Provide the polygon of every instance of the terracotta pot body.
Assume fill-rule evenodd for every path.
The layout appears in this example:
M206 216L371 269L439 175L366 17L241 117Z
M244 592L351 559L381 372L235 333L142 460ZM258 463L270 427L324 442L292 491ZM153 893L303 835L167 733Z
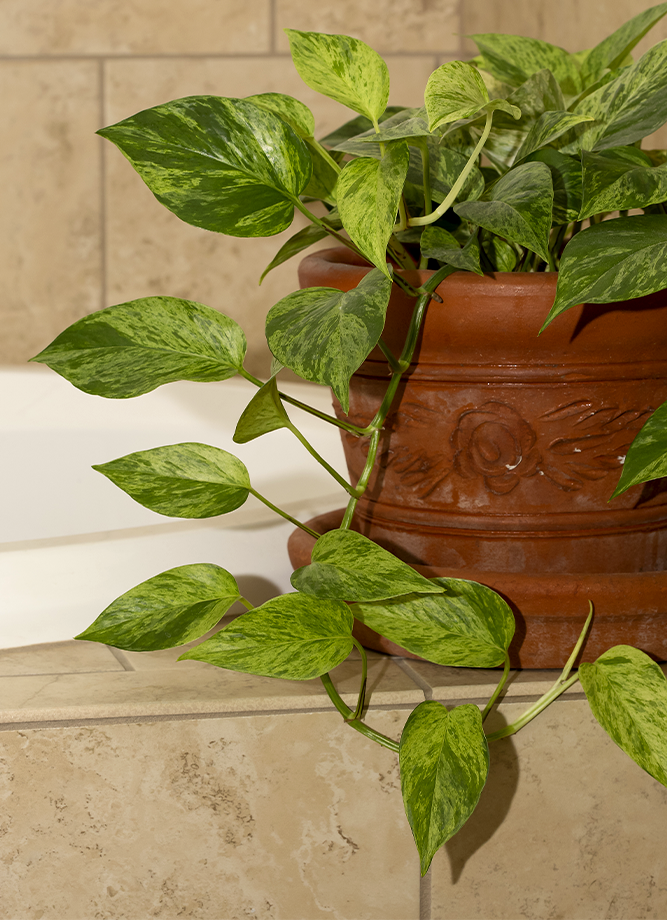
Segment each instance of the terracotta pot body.
M437 573L480 581L500 590L513 604L524 637L514 649L514 664L526 667L559 667L566 661L578 630L562 628L562 617L573 615L583 625L590 595L600 623L604 615L600 593L601 576L629 576L621 581L629 620L644 619L645 631L606 641L597 625L587 646L587 661L619 641L634 644L660 658L667 658L667 615L667 582L667 482L660 481L633 488L609 504L627 448L651 412L667 399L667 292L625 303L572 308L537 336L555 297L556 273L499 273L481 277L458 271L437 288L443 303L431 301L413 362L387 420L377 470L357 510L356 528L410 563ZM349 291L370 268L349 262L353 256L343 249L318 252L301 262L301 286L325 285ZM390 374L385 359L377 349L354 376L351 386L350 420L365 426L378 408ZM399 291L393 293L383 338L398 355L411 314L411 301ZM352 482L363 469L365 441L345 435L344 445ZM579 591L594 576L598 597ZM418 285L428 273L413 272L407 279Z

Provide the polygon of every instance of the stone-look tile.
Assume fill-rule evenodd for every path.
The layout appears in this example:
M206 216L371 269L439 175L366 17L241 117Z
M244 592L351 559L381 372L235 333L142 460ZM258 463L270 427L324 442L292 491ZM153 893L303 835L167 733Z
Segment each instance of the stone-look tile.
M4 137L0 176L3 191L0 224L0 276L3 282L0 303L0 362L21 363L43 348L67 325L100 306L101 289L100 152L95 132L99 121L98 70L96 63L64 61L50 62L0 61L0 105Z
M279 50L289 50L289 43L282 29L290 28L306 31L317 31L351 35L362 40L380 52L426 52L445 53L458 50L460 39L459 3L454 0L421 0L414 2L407 0L327 0L314 4L305 5L299 0L276 0L276 45Z
M141 917L282 920L416 920L419 915L418 860L401 801L397 756L349 730L335 714L319 713L53 729L4 732L0 764L2 875L0 915L17 920L37 918L131 920ZM373 724L395 739L404 725L404 712L379 712Z
M332 705L319 679L304 681L280 680L229 671L201 662L185 661L175 667L155 668L134 671L16 676L3 682L0 723L15 723L107 718L129 718L207 713L229 713L304 709L311 710L329 709ZM423 692L391 659L379 656L369 661L367 699L370 706L416 705L423 700ZM356 702L360 680L359 661L348 660L331 672L334 684L347 704L353 708Z
M286 239L306 224L305 218L298 214L291 228L278 236L264 239L242 239L213 233L185 224L159 204L123 156L109 145L106 151L107 173L107 259L109 304L155 294L167 294L200 301L231 316L241 324L249 340L247 367L257 375L268 374L270 358L264 335L265 316L271 306L298 287L296 258L276 269L258 286L259 275ZM305 87L288 58L272 58L260 63L255 60L176 60L116 61L108 63L106 122L113 123L142 109L186 95L210 93L233 97L274 90L297 96L313 109L322 136L344 121L353 113ZM434 60L396 58L391 63L402 77L392 100L399 104L420 104L428 75L435 66ZM325 241L320 246L336 245Z
M0 677L10 678L16 676L75 673L80 672L123 671L123 666L108 647L95 642L71 641L48 643L0 650Z
M432 916L441 920L556 920L561 917L570 920L628 920L632 918L659 920L667 915L667 874L664 857L664 826L667 813L667 790L642 770L613 743L595 721L586 701L559 701L514 736L491 744L491 770L477 809L462 830L435 857L432 869ZM525 707L515 703L503 705L488 727L497 728L517 718Z
M247 0L242 5L230 0L143 0L139 3L129 0L107 0L103 3L91 3L86 0L60 0L56 3L45 0L4 0L2 7L2 31L0 35L0 54L9 55L202 53L265 52L269 50L270 0Z

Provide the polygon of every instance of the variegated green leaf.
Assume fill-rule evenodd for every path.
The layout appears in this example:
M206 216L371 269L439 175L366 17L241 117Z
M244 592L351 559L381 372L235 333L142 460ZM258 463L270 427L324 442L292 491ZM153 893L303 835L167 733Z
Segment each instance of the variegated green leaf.
M631 486L667 476L667 403L663 403L650 417L636 436L631 444L624 461L621 476L612 498L623 493Z
M313 32L302 32L291 29L284 29L289 39L292 57L298 73L308 86L376 122L386 109L389 93L389 74L387 66L379 54L362 41L345 35L335 35Z
M582 168L580 159L562 153L552 148L548 147L537 151L527 157L525 162L544 162L549 168L551 173L554 193L553 214L553 223L557 225L568 223L577 219L580 211L582 199Z
M460 705L448 711L441 703L427 700L415 708L407 720L400 741L399 758L402 794L406 812L420 856L421 874L425 875L437 850L461 828L475 809L486 781L489 767L489 752L479 709L471 704Z
M304 196L318 199L335 205L335 188L341 168L331 155L312 138L305 138L311 156L312 166L312 174L309 182L304 191Z
M268 312L266 330L267 341L273 354L285 365L307 380L331 386L346 413L349 407L349 380L379 340L383 328L392 285L391 281L375 268L365 276L356 288L345 293L333 288L307 288L293 293L284 298Z
M550 111L542 114L531 126L515 156L514 161L518 163L530 154L543 147L560 137L571 128L584 122L594 120L591 116L577 114L564 111Z
M495 667L502 664L514 633L515 625L513 614L505 601L491 589L477 583L458 579L438 578L431 582L443 588L443 593L425 596L411 595L373 603L360 603L353 607L354 616L372 629L414 654L438 664L459 667Z
M244 410L237 424L233 437L235 443L246 443L264 434L272 431L290 427L289 419L279 396L275 376L272 376L255 394Z
M148 297L107 308L82 318L59 335L50 345L31 360L46 364L84 392L111 398L128 398L146 393L163 384L179 380L214 381L230 378L241 370L246 350L246 338L235 321L202 304L170 297Z
M563 49L538 39L506 34L487 33L471 35L481 53L483 66L497 79L512 86L518 86L534 73L546 69L553 73L562 89L566 94L576 94L582 89L579 69L572 55Z
M518 261L518 256L515 247L511 245L501 238L495 235L483 234L481 240L481 247L486 257L492 265L494 270L502 272L510 272L514 270Z
M407 143L398 141L390 146L381 160L365 157L353 160L341 172L335 191L340 216L345 230L364 255L383 273L390 277L387 262L386 248L396 221L399 203L408 167L409 157Z
M253 103L277 115L287 122L303 140L314 136L315 128L315 119L308 106L291 96L279 93L264 93L245 97L245 100Z
M582 220L594 214L645 207L667 200L667 165L659 167L640 165L629 159L615 155L615 148L597 154L582 150L583 182L583 198L579 219ZM636 148L625 148L631 150Z
M350 601L364 601L379 600L411 593L424 594L442 593L444 589L419 574L395 556L355 531L335 530L327 533L318 539L312 553L312 564L295 570L290 581L296 589L312 596Z
M200 637L213 628L240 596L236 581L230 573L217 565L204 563L182 566L168 570L141 583L112 602L86 630L75 638L100 642L119 648L134 651L166 649L184 644Z
M636 45L653 26L667 13L667 3L661 3L642 12L631 19L593 48L584 57L582 63L582 78L586 84L592 83L600 77L605 69L612 70L620 66Z
M573 306L583 303L610 303L644 296L667 287L667 215L645 215L634 217L620 218L593 225L575 236L565 248L561 261L555 302L544 324L543 329L558 315Z
M480 258L479 245L475 236L471 237L462 249L455 238L443 228L428 224L424 229L421 239L421 251L424 256L435 259L442 263L451 265L460 270L468 270L479 274L483 274L480 264Z
M661 669L649 656L637 649L626 645L610 648L592 664L583 662L579 668L579 677L594 716L616 744L644 770L667 787L667 681Z
M363 134L374 128L373 123L369 118L360 115L346 122L341 126L320 139L320 143L329 147L334 148L345 141ZM384 112L378 119L379 125L405 109L405 107L399 106L387 106Z
M433 199L439 202L445 200L469 159L457 151L444 147L429 143L431 183ZM484 193L484 178L479 168L474 164L458 196L456 201L476 200ZM409 170L407 179L411 179Z
M575 108L577 114L589 115L596 119L594 123L577 131L577 140L561 148L565 153L574 153L581 149L597 151L623 145L630 145L654 132L667 121L667 41L663 41L647 51L639 61L621 71L617 77L583 99Z
M189 518L205 518L227 513L241 506L246 500L251 489L247 469L241 461L226 451L199 443L181 443L133 453L106 463L93 466L136 501L151 510L170 517Z
M300 230L286 241L263 272L260 278L260 284L268 273L273 269L308 248L328 235L326 230L316 225L312 224Z
M447 124L476 115L490 100L487 88L480 74L472 65L459 61L449 61L438 68L429 76L424 97L426 110L428 117L428 127L430 131Z
M295 201L307 185L311 175L311 159L305 144L281 117L249 101L208 96L191 96L146 110L98 132L118 146L159 201L181 219L198 227L240 237L271 236L284 230L292 224Z
M273 599L236 619L209 639L183 654L178 660L202 660L218 667L252 674L294 680L308 680L326 673L346 659L353 648L352 635L353 617L347 605L340 601L318 599L300 594L286 594Z
M463 202L454 206L454 211L460 216L512 242L517 243L540 255L544 260L548 260L548 238L552 222L553 190L550 170L544 163L532 162L519 165L503 176L485 193L484 200Z

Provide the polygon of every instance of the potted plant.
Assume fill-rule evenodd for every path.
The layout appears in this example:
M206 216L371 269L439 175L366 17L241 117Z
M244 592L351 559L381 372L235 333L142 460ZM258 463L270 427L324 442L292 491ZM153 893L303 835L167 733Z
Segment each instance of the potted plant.
M515 621L507 602L487 586L465 578L435 576L406 551L411 565L354 526L355 513L381 500L382 481L397 471L408 486L416 468L391 441L419 355L430 360L429 323L447 345L447 321L470 315L491 289L504 286L515 314L535 299L548 337L582 302L610 304L646 297L667 288L667 168L664 151L642 151L640 140L667 121L667 41L633 63L629 53L667 9L667 2L643 12L590 51L572 54L540 41L505 35L476 35L481 55L472 62L449 61L429 77L422 108L387 109L389 81L386 65L375 51L352 37L288 31L295 65L307 84L351 108L358 115L323 141L316 141L313 114L292 97L272 93L240 99L194 96L157 106L98 132L118 146L164 206L192 225L237 236L269 236L289 227L296 208L311 222L283 246L266 271L329 235L351 253L346 267L337 253L318 260L323 282L284 297L267 315L267 338L275 359L269 381L258 380L244 368L245 338L236 322L200 304L169 297L151 297L107 308L77 321L34 359L47 364L83 391L116 399L137 396L173 380L218 381L240 374L258 389L239 419L234 438L242 443L282 428L290 429L346 491L348 502L335 527L322 534L311 524L293 521L312 542L312 559L293 574L294 591L253 609L227 570L212 564L183 566L155 576L115 600L80 637L138 651L179 646L202 637L238 599L249 611L181 656L240 671L295 680L319 678L349 726L399 754L405 807L425 873L436 850L463 825L478 801L489 768L488 742L517 731L579 679L596 717L618 745L657 780L667 785L667 684L660 668L646 652L621 643L573 671L594 612L583 600L579 635L553 688L515 723L487 736L482 725L507 680ZM291 521L253 488L245 465L226 450L187 442L141 451L94 467L140 503L168 516L202 518L233 511L253 493ZM399 745L364 722L366 653L352 633L354 618L425 659L452 666L504 668L483 713L474 705L419 704L408 719ZM460 478L481 483L487 494L506 495L545 469L530 423L498 399L460 409L450 444ZM291 403L340 428L350 443L351 482L346 481L308 444L288 416ZM334 391L339 415L328 417L281 393L276 379L283 366ZM361 656L359 697L354 712L341 700L328 673L357 646ZM641 458L616 492L665 471L651 454L651 431L639 439ZM438 474L430 459L418 471L424 503ZM663 300L629 307L643 316L664 316ZM632 356L648 347L631 324L625 337ZM350 379L362 367L360 397L350 395ZM661 515L651 512L643 522L646 532ZM463 299L471 282L474 302ZM643 422L647 405L632 420Z

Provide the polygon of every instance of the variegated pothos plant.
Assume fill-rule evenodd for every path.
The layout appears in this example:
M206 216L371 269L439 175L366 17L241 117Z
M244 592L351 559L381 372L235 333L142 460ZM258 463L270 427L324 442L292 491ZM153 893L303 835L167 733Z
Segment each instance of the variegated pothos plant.
M77 321L34 359L47 364L85 392L112 398L136 397L172 380L218 381L240 375L258 388L235 428L235 442L246 442L280 428L289 428L348 494L342 527L321 537L254 490L245 464L225 450L184 442L143 451L94 467L140 503L164 516L201 519L235 510L252 494L317 538L311 564L293 573L293 591L253 609L228 571L213 564L186 565L155 576L114 600L79 637L141 652L177 646L202 638L238 600L248 611L180 656L243 672L293 680L320 678L346 724L398 754L405 805L425 873L436 850L462 826L477 804L489 767L488 743L517 731L578 679L596 717L617 744L658 781L667 785L667 683L659 666L639 650L620 645L570 674L587 629L554 687L511 726L486 735L483 724L506 682L514 620L508 605L490 589L468 581L427 578L349 527L376 460L380 431L410 360L425 311L438 284L452 272L560 270L556 298L545 325L575 304L621 301L667 288L667 151L642 149L641 140L667 122L667 40L633 61L633 47L667 11L664 2L635 17L591 50L572 54L542 41L503 34L477 34L478 58L442 64L428 79L422 108L390 107L387 65L375 51L353 37L287 30L295 66L307 85L352 109L357 116L318 141L311 110L292 97L270 92L241 99L197 95L156 106L98 132L118 147L162 204L191 225L238 237L266 237L288 229L297 209L309 222L285 243L263 274L329 235L374 266L354 291L315 287L291 293L270 309L265 330L275 360L269 381L258 380L244 368L245 336L235 321L199 303L157 295L107 308ZM423 702L410 714L398 744L365 722L366 655L352 635L353 616L426 660L448 666L505 668L487 707ZM309 381L330 386L347 412L349 379L376 345L384 351L391 373L386 394L367 428L323 414L280 392L276 378L283 365ZM367 464L358 482L348 483L312 447L291 421L285 406L292 403L368 443ZM636 483L667 474L667 403L647 422L628 455L615 495ZM392 354L382 339L386 308L394 284L414 298L412 319L401 355ZM360 654L360 691L354 712L340 699L329 674L356 646ZM429 282L414 290L396 269L433 268Z

